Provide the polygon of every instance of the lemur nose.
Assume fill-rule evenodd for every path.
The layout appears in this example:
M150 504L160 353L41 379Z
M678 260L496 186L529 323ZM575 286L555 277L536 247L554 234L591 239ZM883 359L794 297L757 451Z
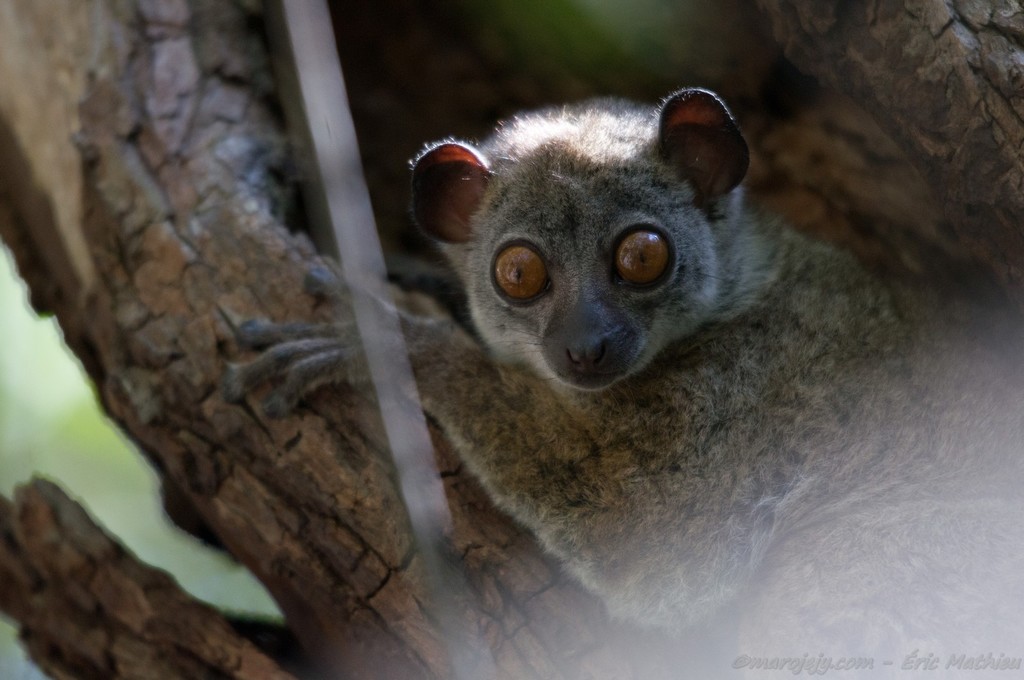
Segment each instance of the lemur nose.
M582 372L591 371L598 367L606 356L607 344L605 338L601 338L587 344L567 348L567 355L575 369Z

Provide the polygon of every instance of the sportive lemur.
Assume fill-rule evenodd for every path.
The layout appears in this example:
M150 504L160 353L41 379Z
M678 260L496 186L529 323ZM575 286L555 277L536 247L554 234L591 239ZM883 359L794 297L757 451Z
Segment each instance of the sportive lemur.
M747 205L740 185L748 166L748 147L726 105L710 91L685 88L654 107L606 98L515 116L477 146L450 140L429 146L413 164L413 216L418 227L437 241L464 289L474 334L453 323L403 314L403 324L424 409L441 424L465 463L500 507L530 529L579 581L603 599L611 615L685 634L726 610L735 612L736 648L750 654L894 655L896 671L910 652L1024 654L1024 493L1024 383L1016 355L1021 336L1006 313L976 310L912 282L883 281L842 251L799 234ZM240 329L242 344L274 350L228 372L225 394L236 401L270 380L270 410L283 414L324 381L357 379L336 350L358 342L346 327L255 323Z

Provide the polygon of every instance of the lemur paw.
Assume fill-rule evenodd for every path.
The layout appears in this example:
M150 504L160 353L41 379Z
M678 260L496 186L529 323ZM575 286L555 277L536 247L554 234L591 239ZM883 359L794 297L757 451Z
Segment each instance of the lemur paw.
M222 383L222 394L229 402L238 402L263 383L274 383L272 390L262 403L263 410L271 417L283 417L293 410L301 398L321 386L331 383L351 382L353 376L352 365L353 345L345 340L348 335L342 325L327 323L291 323L277 324L261 320L251 320L242 324L236 331L239 344L246 348L266 350L251 362L229 364Z

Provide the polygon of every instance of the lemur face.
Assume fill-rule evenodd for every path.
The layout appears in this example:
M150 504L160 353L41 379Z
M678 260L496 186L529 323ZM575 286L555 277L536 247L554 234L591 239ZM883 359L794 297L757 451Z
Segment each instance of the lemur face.
M530 365L537 373L572 388L598 390L641 370L668 343L691 332L705 321L716 300L719 279L714 244L717 200L737 184L746 170L746 145L719 99L702 90L685 90L669 99L658 112L609 99L522 116L501 127L480 149L452 141L432 147L419 158L414 169L414 214L421 228L442 242L467 291L472 318L481 337L500 358Z

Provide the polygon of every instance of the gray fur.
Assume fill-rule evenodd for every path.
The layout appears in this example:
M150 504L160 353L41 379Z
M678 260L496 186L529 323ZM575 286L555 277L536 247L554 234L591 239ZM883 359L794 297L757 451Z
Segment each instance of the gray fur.
M667 344L716 319L736 313L760 285L770 245L746 225L739 191L719 201L720 216L714 222L693 204L693 191L659 158L656 109L615 100L600 101L520 116L501 128L480 149L491 162L492 180L474 223L474 238L470 243L441 245L467 289L471 316L488 347L503 361L520 361L544 377L557 378L542 354L542 342L590 284L605 287L617 309L644 331L645 343L633 365L635 372L650 362ZM642 292L608 285L608 271L617 237L628 227L644 222L663 228L674 240L676 257L673 275L664 284ZM490 273L496 247L519 238L535 244L546 257L553 277L553 293L526 308L503 303L494 294Z
M811 240L747 208L738 188L701 209L658 151L657 108L601 100L517 117L479 147L492 173L468 243L442 245L467 292L472 319L485 347L451 324L409 316L404 321L425 410L442 425L466 463L501 507L522 523L619 617L682 633L729 610L740 639L735 654L774 656L875 656L875 678L898 673L904 656L918 648L944 655L987 653L1024 656L1024 582L1018 573L1024 551L1021 490L1024 431L1019 363L996 350L1019 343L1021 335L1005 315L985 315L913 287L879 281L845 253ZM594 287L643 339L625 374L603 390L576 390L555 375L542 346L568 310ZM610 251L621 229L640 222L655 224L672 238L676 266L664 284L645 289L617 288L608 281ZM533 303L513 306L495 292L490 268L497 247L517 238L535 244L551 265L551 291Z

